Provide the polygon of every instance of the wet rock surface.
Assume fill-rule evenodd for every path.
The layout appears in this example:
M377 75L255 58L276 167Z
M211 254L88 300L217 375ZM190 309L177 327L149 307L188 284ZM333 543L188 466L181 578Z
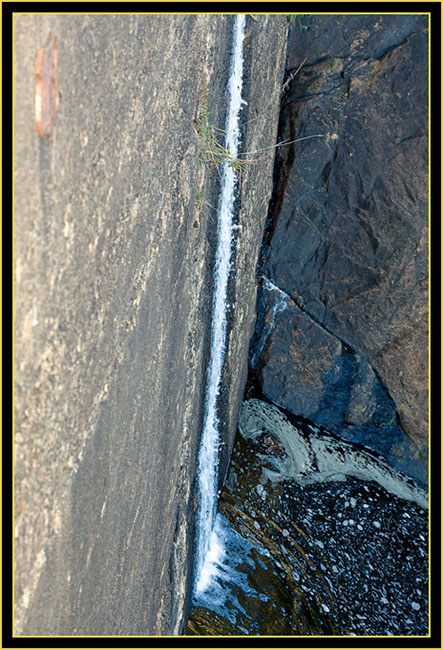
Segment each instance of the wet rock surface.
M267 431L265 437L255 436L254 431L245 429L248 439L239 434L234 447L227 483L221 495L219 520L220 535L225 541L226 555L221 559L219 572L206 596L196 603L189 622L188 634L269 635L414 635L423 636L428 633L428 612L427 511L416 503L399 498L375 482L348 477L344 480L302 484L283 475L276 481L266 480L262 468L276 468L284 456L277 434Z
M294 75L282 105L280 132L281 141L316 136L278 149L276 185L271 206L259 272L294 302L286 309L276 309L282 294L271 295L263 282L259 290L257 326L250 357L265 396L295 413L331 427L340 427L343 434L390 455L390 462L425 482L428 435L427 370L428 267L427 240L428 199L427 186L427 93L428 37L426 16L305 16L294 26L289 45L288 66ZM267 322L274 311L273 328Z
M311 483L343 479L349 477L375 481L392 493L404 499L413 501L424 508L428 508L428 494L406 475L391 468L384 458L358 443L351 443L322 427L318 427L292 417L289 412L284 413L276 406L257 399L250 399L243 403L239 424L239 431L244 438L267 442L271 449L278 449L278 454L265 454L265 461L268 456L274 456L274 467L263 469L263 476L273 481L280 480L282 476L293 478L304 485Z
M298 306L294 300L263 277L258 302L258 316L251 348L250 365L262 394L273 402L283 406L293 414L300 414L304 417L339 434L346 439L361 443L383 455L393 467L405 472L425 486L427 475L422 463L417 462L418 450L416 445L404 432L399 423L394 402L383 386L379 378L364 356L357 354L347 345L320 325Z

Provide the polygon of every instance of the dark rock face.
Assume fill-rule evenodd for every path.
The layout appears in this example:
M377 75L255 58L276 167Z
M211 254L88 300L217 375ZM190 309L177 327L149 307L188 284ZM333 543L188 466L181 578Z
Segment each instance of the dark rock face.
M316 322L287 295L265 280L262 284L258 305L258 317L253 345L254 354L250 361L263 394L273 402L282 405L294 414L300 414L319 425L326 427L345 438L365 445L382 454L393 466L412 476L422 484L426 484L426 474L421 464L416 462L417 446L404 433L398 422L395 404L382 385L377 375L364 357L355 353L338 338Z
M397 465L425 481L427 441L427 323L428 229L427 154L427 63L428 51L427 16L312 16L303 19L301 29L295 26L289 48L289 67L294 71L307 59L291 83L282 108L280 131L282 140L316 136L279 149L278 178L266 235L260 271L294 301L286 311L276 311L275 328L266 343L257 329L250 357L266 397L298 414L350 432L353 428L357 439L366 438L381 450L397 457ZM263 325L270 299L263 286L259 296L259 327Z

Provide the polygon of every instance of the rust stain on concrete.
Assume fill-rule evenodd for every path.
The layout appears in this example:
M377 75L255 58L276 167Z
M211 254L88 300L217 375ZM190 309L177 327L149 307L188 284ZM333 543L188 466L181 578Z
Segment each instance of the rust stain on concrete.
M57 41L54 35L50 33L45 47L38 49L36 59L35 68L36 78L35 101L35 127L39 136L49 139L51 137L54 124L57 117L59 104L59 94L57 72L57 54L58 52Z

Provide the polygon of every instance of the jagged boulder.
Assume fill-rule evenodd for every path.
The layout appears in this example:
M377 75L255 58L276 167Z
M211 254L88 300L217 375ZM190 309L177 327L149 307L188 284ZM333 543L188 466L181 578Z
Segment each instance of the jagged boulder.
M424 474L428 438L427 345L428 300L428 195L427 78L428 41L427 16L312 16L303 18L300 27L294 27L289 49L289 67L295 73L282 107L280 133L282 141L314 136L279 149L276 186L263 249L261 272L291 297L299 308L277 313L276 328L257 360L257 350L252 349L264 394L299 415L311 417L326 413L331 425L369 425L368 414L380 412L382 401L392 400L402 428L414 443L409 449L416 474ZM391 440L396 455L404 456L406 447L398 447L398 425ZM376 439L380 432L380 425L373 421L366 435ZM282 350L289 352L281 366ZM259 300L259 314L264 298L263 290Z
M384 455L392 466L411 475L422 484L426 484L426 473L419 459L419 448L404 432L399 423L394 402L383 386L378 376L365 357L354 352L351 348L314 320L289 297L265 281L258 305L258 317L250 362L256 374L261 391L269 399L285 408L335 432L346 438L363 444Z

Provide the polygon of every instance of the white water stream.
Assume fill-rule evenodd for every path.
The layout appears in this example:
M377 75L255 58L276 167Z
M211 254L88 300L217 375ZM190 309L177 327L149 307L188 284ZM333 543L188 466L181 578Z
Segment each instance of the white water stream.
M210 359L207 376L204 426L198 460L199 502L197 525L196 594L202 593L209 583L218 559L223 553L222 542L214 528L217 504L218 458L220 439L220 423L217 411L217 402L220 391L225 350L227 322L226 318L228 281L231 269L231 258L234 228L233 222L235 191L237 181L235 171L225 162L222 172L222 185L218 208L218 239L215 268ZM235 21L230 77L228 86L229 102L226 124L225 149L229 151L232 158L237 158L240 138L239 117L242 104L247 103L241 98L243 66L243 44L245 25L245 15L237 15Z

